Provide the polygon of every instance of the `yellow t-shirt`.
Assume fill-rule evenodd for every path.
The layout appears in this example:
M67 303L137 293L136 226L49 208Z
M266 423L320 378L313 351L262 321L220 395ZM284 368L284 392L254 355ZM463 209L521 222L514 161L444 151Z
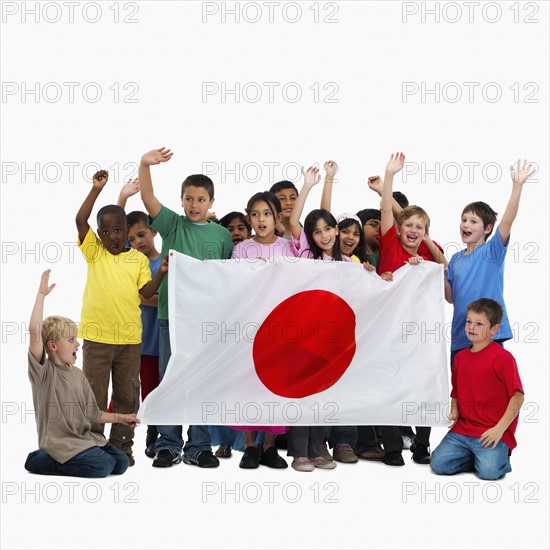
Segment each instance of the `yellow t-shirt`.
M357 263L361 263L360 259L357 256L353 255L352 254L351 258L353 262Z
M78 337L100 343L121 345L141 343L142 331L139 290L151 280L149 261L145 255L134 249L114 255L107 251L100 240L90 228L83 242L78 244L87 262L87 279L83 297L81 319L78 330Z

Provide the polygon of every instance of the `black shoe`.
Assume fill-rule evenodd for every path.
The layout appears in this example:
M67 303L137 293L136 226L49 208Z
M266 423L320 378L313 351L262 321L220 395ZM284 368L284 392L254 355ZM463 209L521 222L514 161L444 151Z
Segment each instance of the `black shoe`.
M155 456L156 456L154 443L152 444L147 446L145 450L145 453L147 457L151 458L155 458Z
M152 464L153 467L171 467L172 465L179 464L182 460L182 456L178 453L171 451L167 449L161 449L157 454Z
M250 446L245 449L243 456L239 464L239 468L249 469L253 469L258 468L259 464L259 453L257 447Z
M135 465L135 461L134 457L132 453L125 453L129 461L129 466L131 467Z
M220 463L218 459L213 455L212 451L204 450L199 452L192 457L184 454L183 460L185 464L191 465L195 465L201 468L211 468L218 467Z
M411 447L413 461L419 464L430 464L431 459L430 458L430 453L428 447L425 445L414 442Z
M393 451L391 452L386 452L382 460L386 465L393 466L401 466L405 465L402 455L400 451Z
M271 447L266 450L262 450L261 457L258 464L264 465L271 468L282 469L289 467L287 463L280 455L279 456L276 447Z
M276 437L275 442L275 446L277 449L281 449L285 450L288 449L288 444L287 440L286 433L284 434L278 434Z

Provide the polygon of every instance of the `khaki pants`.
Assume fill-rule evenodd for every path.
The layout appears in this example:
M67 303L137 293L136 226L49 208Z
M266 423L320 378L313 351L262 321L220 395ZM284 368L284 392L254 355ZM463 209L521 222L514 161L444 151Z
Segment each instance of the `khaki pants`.
M107 411L109 382L112 374L112 400L113 412L125 414L138 412L140 397L140 383L139 379L141 344L111 345L84 340L83 347L83 371L94 393L100 411ZM111 428L109 442L129 455L133 444L134 430L125 425L116 423ZM103 434L105 429L103 424L92 424L92 432Z

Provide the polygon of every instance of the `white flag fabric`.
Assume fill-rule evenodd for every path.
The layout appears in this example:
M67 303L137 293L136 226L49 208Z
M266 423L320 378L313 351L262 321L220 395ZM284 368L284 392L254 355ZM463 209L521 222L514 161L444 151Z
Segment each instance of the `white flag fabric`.
M406 265L394 273L394 281L385 282L359 264L280 257L268 261L247 259L202 261L171 251L169 262L169 321L172 356L160 386L148 395L137 414L142 422L150 424L189 424L268 425L448 425L449 399L448 369L443 335L444 319L443 273L440 265L424 262L417 266Z

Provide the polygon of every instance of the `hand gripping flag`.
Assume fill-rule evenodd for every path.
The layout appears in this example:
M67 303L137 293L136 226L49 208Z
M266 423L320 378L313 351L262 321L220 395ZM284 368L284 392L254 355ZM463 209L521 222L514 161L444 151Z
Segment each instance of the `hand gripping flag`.
M385 282L359 264L280 257L269 260L199 260L171 251L168 280L169 324L172 355L161 385L148 395L138 414L144 423L155 424L304 425L448 425L449 400L448 375L444 337L443 273L440 265L424 262L417 266L406 265L394 273L394 281Z

